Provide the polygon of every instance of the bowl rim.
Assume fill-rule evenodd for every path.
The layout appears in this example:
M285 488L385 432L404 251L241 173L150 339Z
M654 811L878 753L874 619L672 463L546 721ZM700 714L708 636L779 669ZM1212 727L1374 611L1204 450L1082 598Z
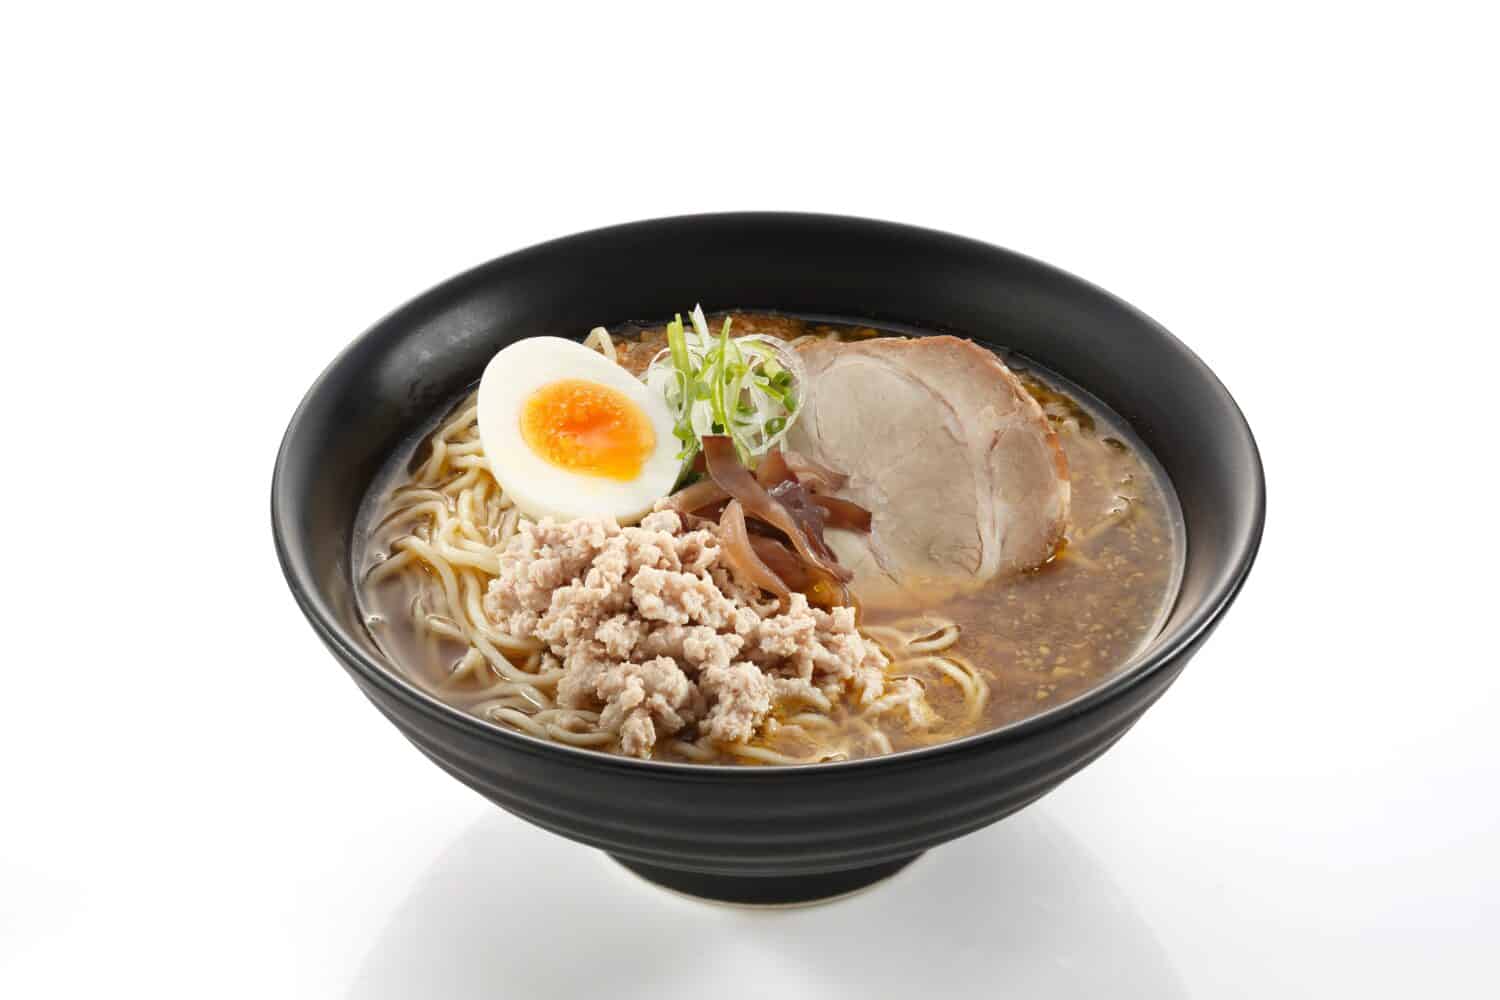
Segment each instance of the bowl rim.
M1258 553L1266 516L1266 482L1259 448L1240 407L1211 369L1175 335L1133 305L1087 280L1025 254L976 239L926 227L864 217L821 213L761 211L733 211L665 216L585 230L518 249L480 263L434 285L381 317L340 351L302 396L278 447L270 492L272 533L279 564L297 604L320 638L358 678L428 717L500 747L533 755L556 756L593 768L702 777L734 774L737 780L752 781L797 775L807 777L904 768L991 744L1018 742L1097 708L1141 684L1176 661L1205 638L1240 592ZM322 599L307 567L292 555L287 536L296 506L284 476L292 444L303 433L311 403L325 391L342 365L367 341L404 313L412 312L518 256L658 226L692 224L740 224L861 225L891 236L943 240L1006 256L1089 289L1157 334L1169 350L1175 351L1222 402L1231 416L1228 431L1241 439L1255 486L1245 530L1228 545L1230 574L1206 594L1187 620L1121 665L1112 675L1075 697L1024 719L933 745L849 760L759 767L641 759L547 740L480 719L434 697L373 658L351 638Z

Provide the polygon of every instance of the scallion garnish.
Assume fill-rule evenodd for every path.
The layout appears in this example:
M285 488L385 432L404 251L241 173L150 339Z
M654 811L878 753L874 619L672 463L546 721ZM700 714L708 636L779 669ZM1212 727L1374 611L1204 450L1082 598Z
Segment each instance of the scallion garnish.
M667 348L655 356L644 377L648 385L663 394L676 421L674 435L683 445L678 455L685 473L701 448L701 438L707 434L728 434L742 463L753 469L759 458L779 443L795 421L800 409L803 381L797 353L777 339L756 335L730 337L731 321L727 316L717 337L711 334L700 305L691 312L689 327L678 314L667 326Z

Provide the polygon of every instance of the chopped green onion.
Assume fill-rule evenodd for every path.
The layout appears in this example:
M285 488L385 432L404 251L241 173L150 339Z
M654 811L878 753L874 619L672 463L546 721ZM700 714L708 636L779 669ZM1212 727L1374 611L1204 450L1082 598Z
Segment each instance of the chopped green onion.
M741 461L751 467L783 438L796 419L802 404L801 364L795 352L779 341L758 335L731 337L731 320L726 318L716 338L710 331L701 307L694 307L687 324L679 314L666 328L668 347L653 360L644 377L648 385L663 394L674 419L674 436L684 444L679 454L685 477L701 446L701 437L712 432L730 435Z

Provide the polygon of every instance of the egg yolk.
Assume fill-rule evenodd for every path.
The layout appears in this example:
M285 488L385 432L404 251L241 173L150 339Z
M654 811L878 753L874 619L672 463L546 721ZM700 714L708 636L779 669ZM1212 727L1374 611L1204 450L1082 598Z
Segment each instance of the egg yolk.
M567 470L619 480L633 480L656 447L655 435L648 417L628 396L616 389L588 381L569 379L542 386L524 402L520 421L523 439L533 452L551 464Z

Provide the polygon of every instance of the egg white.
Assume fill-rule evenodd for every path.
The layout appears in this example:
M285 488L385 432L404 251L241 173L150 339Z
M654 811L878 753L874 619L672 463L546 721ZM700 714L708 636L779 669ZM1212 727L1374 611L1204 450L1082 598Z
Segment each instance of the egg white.
M576 342L554 337L535 337L516 342L497 353L487 366L478 391L478 426L484 451L493 475L520 510L533 518L548 516L568 520L585 517L610 516L621 522L632 522L647 514L657 500L669 494L680 472L679 443L674 436L674 423L664 399L619 365ZM521 415L526 400L542 387L564 379L583 380L618 390L642 410L652 427L656 445L633 480L619 480L562 469L533 452L521 433Z

